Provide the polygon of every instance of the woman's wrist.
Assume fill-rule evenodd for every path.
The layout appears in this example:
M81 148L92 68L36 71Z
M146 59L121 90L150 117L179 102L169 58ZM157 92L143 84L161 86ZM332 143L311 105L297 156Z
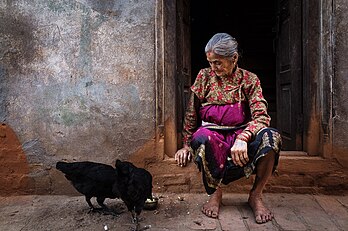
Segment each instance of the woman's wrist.
M190 147L188 144L184 144L183 147L183 148L188 150Z
M252 133L249 131L244 131L238 135L236 139L238 139L244 141L248 143L251 139L252 137Z
M184 144L182 149L186 150L188 154L192 156L194 152L193 151L192 147L186 144Z

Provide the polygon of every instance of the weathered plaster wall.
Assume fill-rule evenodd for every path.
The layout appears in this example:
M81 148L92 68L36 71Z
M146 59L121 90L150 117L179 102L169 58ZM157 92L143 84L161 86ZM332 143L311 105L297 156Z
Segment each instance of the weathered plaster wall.
M344 167L348 166L348 95L348 56L347 58L348 50L348 5L346 0L335 0L335 18L334 22L335 28L335 70L333 84L333 148L333 152L335 156Z
M24 0L0 0L0 120L6 128L13 130L18 140L30 170L28 174L31 179L42 179L48 191L52 189L54 175L52 167L57 160L89 160L113 164L116 158L128 159L145 146L148 153L151 149L155 134L154 49L154 38L155 0L149 0Z

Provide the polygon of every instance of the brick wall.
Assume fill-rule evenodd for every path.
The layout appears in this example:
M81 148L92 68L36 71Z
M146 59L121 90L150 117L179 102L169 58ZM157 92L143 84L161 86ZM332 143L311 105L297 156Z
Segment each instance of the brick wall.
M0 190L0 194L4 195L17 193L18 194L24 193L28 188L29 181L30 181L28 176L29 172L29 166L24 153L18 140L17 136L11 128L5 124L1 124L0 127Z

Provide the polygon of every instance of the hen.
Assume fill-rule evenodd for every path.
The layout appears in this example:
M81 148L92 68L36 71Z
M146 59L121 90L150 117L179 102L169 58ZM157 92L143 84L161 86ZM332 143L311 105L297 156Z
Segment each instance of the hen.
M116 160L116 168L119 180L117 189L121 199L123 200L132 215L133 221L138 228L138 217L143 209L146 199L152 199L152 176L146 169L136 167L136 166L129 162L125 161Z
M91 209L91 211L102 210L107 213L112 214L108 207L104 203L105 199L108 198L114 199L119 197L117 188L118 182L118 178L117 171L112 166L100 163L90 162L89 161L68 163L60 161L56 163L56 168L65 174L65 176L72 184L77 191L84 195L87 202ZM96 197L97 201L101 208L96 208L92 205L91 200L92 197Z

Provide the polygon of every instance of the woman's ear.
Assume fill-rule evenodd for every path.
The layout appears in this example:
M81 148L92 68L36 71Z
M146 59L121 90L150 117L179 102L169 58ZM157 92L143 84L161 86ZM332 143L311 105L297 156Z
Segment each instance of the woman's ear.
M232 57L233 62L235 65L238 61L238 54L239 53L235 52Z

